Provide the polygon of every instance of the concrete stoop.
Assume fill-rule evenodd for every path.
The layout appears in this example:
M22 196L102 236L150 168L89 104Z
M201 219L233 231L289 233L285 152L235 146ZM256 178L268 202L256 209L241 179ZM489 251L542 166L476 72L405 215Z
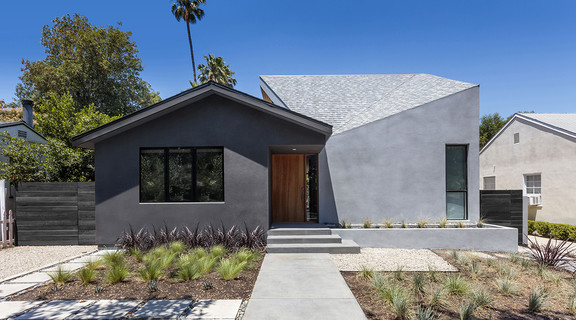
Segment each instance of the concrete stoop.
M277 228L268 230L267 244L267 253L318 253L351 254L360 253L360 247L352 240L343 240L339 235L333 234L329 228Z

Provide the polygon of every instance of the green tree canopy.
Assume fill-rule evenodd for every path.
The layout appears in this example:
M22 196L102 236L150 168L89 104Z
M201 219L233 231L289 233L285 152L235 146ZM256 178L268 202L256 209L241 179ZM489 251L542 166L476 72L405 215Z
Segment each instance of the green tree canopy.
M74 13L74 16L67 15L53 20L53 26L44 25L41 42L45 49L46 57L42 60L35 61L23 60L23 74L15 92L19 99L30 98L36 101L54 94L61 96L70 93L74 107L77 111L93 103L95 109L102 113L115 116L116 115L126 114L160 101L158 93L153 91L148 83L140 78L140 73L143 69L136 45L130 38L132 32L124 32L113 26L98 27L89 23L86 17Z
M117 118L109 116L98 111L91 105L75 110L73 97L69 93L62 96L51 94L47 98L41 99L37 105L38 112L35 113L37 123L35 129L47 139L47 144L32 143L20 138L4 134L0 137L5 148L0 151L0 157L9 158L9 162L0 162L0 178L9 180L13 182L38 181L87 181L94 180L94 151L72 147L72 138L76 135L100 126Z
M207 63L206 65L202 64L198 65L198 69L201 73L199 79L201 83L205 83L209 81L213 81L229 87L234 87L237 81L232 77L235 73L230 70L229 65L226 65L222 57L215 57L211 54L210 53L208 57L204 56Z
M498 132L507 122L507 119L502 118L497 112L492 114L488 114L481 117L479 130L480 142L480 149L484 147Z

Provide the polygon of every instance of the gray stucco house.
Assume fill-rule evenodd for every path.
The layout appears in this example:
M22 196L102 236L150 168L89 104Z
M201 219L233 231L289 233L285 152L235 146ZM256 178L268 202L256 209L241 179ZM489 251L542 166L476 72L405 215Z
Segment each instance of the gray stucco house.
M98 244L111 244L130 223L134 227L169 224L173 226L211 223L268 228L272 223L293 222L337 223L343 220L359 224L367 218L376 223L388 219L414 221L423 218L436 222L444 218L476 222L478 218L478 86L425 74L397 75L260 76L263 100L214 83L201 85L74 138L74 145L96 150L96 224Z

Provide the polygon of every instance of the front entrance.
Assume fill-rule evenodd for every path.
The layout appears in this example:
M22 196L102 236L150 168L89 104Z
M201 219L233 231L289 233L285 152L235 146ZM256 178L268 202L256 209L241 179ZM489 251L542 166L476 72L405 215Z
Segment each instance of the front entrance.
M274 223L285 222L318 222L318 158L316 154L273 154L272 159L272 218Z

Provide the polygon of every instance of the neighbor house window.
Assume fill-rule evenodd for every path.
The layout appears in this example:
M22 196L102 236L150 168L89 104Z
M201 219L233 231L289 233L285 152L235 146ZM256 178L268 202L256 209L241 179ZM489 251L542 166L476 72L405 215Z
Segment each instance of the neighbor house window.
M525 175L525 179L526 193L528 195L541 195L541 175L539 174L536 174L532 175Z
M467 219L467 145L446 145L446 211L447 219L456 219L463 220Z
M213 202L224 201L223 164L223 147L211 147L209 148L143 148L140 152L140 202Z
M514 143L514 144L518 144L520 141L519 133L514 133L513 137Z
M495 176L490 176L488 177L484 177L483 180L483 189L486 190L495 190Z

